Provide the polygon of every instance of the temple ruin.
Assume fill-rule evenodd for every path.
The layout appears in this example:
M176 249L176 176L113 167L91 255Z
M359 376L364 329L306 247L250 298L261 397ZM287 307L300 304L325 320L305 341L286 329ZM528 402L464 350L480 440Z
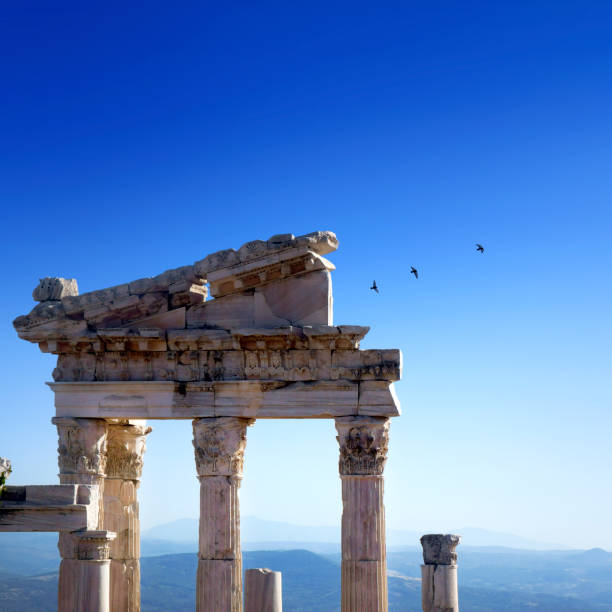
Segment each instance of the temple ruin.
M60 548L59 611L134 612L140 609L138 492L150 419L192 419L196 474L200 482L200 517L196 607L199 612L240 612L243 608L239 497L248 427L260 418L335 418L342 485L342 612L386 612L388 607L383 492L383 473L387 455L390 418L400 414L392 383L400 379L401 355L399 350L359 350L359 344L370 328L333 324L331 273L335 266L324 257L338 248L336 236L330 232L316 232L302 236L284 234L246 243L239 249L214 252L198 262L154 276L79 295L75 279L44 278L32 293L38 303L30 313L13 321L20 338L38 344L41 350L58 356L51 386L55 397L55 423L59 436L59 488L56 492L80 519L60 529ZM82 593L97 588L99 603L82 605ZM14 517L27 510L27 492L14 502ZM0 526L7 525L7 504Z

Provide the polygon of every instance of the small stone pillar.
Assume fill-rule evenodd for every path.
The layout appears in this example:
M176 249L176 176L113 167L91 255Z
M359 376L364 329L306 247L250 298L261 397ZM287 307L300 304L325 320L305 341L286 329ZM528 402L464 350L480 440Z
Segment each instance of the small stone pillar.
M336 418L337 439L340 446L339 470L342 483L343 512L342 517L342 583L341 606L342 612L387 612L388 608L385 532L385 517L383 499L384 486L383 471L387 456L389 419L380 417L353 416Z
M107 455L103 502L104 512L104 528L117 534L110 551L111 608L113 612L138 612L140 608L140 527L137 494L143 467L143 458L146 448L146 436L151 430L143 420L117 420L107 422Z
M457 569L455 548L459 544L460 536L448 534L429 534L421 537L424 563L421 567L422 571L422 604L423 612L459 612L458 592Z
M116 534L106 531L79 531L63 533L59 547L62 560L60 564L58 598L58 612L110 612L110 546Z
M245 612L282 612L282 577L281 572L272 571L266 568L259 568L245 570Z
M252 419L230 417L198 418L193 419L194 447L197 472L200 483L199 555L196 592L196 612L242 612L242 566L240 537L239 489L242 477L244 452L246 444L246 427L253 423Z

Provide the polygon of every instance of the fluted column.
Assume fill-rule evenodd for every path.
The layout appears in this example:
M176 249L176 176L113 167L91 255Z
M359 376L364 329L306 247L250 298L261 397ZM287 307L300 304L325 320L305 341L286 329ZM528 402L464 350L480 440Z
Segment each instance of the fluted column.
M335 418L340 448L339 470L342 483L343 512L342 517L342 585L341 606L342 612L387 612L388 608L385 532L385 519L383 497L384 488L383 471L387 456L389 418L354 416Z
M113 610L110 606L109 590L110 564L109 557L111 541L115 538L115 534L107 531L80 531L63 533L59 547L62 560L60 566L58 605L58 612L109 612Z
M143 420L116 420L107 422L107 457L103 499L104 515L104 528L118 534L110 549L110 585L111 611L116 612L138 612L140 608L140 529L137 493L142 472L144 454L146 449L146 436L151 430Z
M103 517L102 495L106 462L106 422L102 419L56 417L51 420L57 426L59 439L58 448L58 459L60 484L77 484L98 485L99 494L98 529L102 529ZM78 584L75 580L76 564L69 562L75 559L76 551L71 557L69 551L76 550L73 536L69 533L59 533L59 549L63 559L60 566L58 598L60 611L77 610Z
M193 422L195 460L200 486L199 556L197 575L196 612L242 612L242 564L240 542L239 488L242 477L244 452L246 444L246 427L252 423L251 419L228 417L196 418Z

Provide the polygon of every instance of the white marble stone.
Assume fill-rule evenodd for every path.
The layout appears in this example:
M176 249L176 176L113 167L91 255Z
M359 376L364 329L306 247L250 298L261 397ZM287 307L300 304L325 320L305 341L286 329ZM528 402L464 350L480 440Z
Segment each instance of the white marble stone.
M422 607L424 612L459 612L457 569L457 556L455 549L460 541L460 536L449 534L427 534L420 539L423 547L423 553L424 563L421 567L422 571Z
M245 612L282 612L282 577L281 572L273 571L266 568L258 568L245 570Z
M6 486L0 506L0 532L65 532L96 529L99 521L99 494L97 486L81 485L30 485L26 486Z
M219 418L200 418L193 421L194 438L193 442L197 473L200 481L200 511L198 567L196 597L196 612L242 612L242 562L240 546L240 524L239 489L242 476L247 427L253 421L240 418L223 417Z
M339 470L342 482L343 511L342 516L342 593L341 604L342 612L388 612L388 593L386 563L384 492L383 472L388 450L388 439L389 419L364 416L335 418L340 448Z

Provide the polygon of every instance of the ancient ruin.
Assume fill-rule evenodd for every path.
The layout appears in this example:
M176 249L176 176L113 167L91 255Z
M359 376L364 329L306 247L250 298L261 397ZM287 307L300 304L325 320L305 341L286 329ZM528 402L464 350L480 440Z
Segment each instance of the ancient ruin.
M193 419L195 470L201 486L197 611L236 612L243 610L239 497L248 427L261 418L334 418L340 447L339 471L342 482L342 611L347 612L386 612L387 594L383 474L387 453L390 418L400 414L392 383L400 378L401 356L398 350L359 350L359 344L369 327L333 324L331 273L335 266L324 257L339 246L332 232L316 232L298 237L288 233L214 253L197 262L155 276L79 295L75 279L44 278L32 293L38 303L30 313L13 321L19 337L38 344L42 351L58 355L51 386L55 396L55 423L59 436L60 486L89 487L89 516L97 519L60 534L61 563L59 610L81 610L79 599L84 581L104 590L104 577L75 568L82 556L94 561L109 557L110 591L93 610L132 612L139 610L139 528L137 495L150 419Z

